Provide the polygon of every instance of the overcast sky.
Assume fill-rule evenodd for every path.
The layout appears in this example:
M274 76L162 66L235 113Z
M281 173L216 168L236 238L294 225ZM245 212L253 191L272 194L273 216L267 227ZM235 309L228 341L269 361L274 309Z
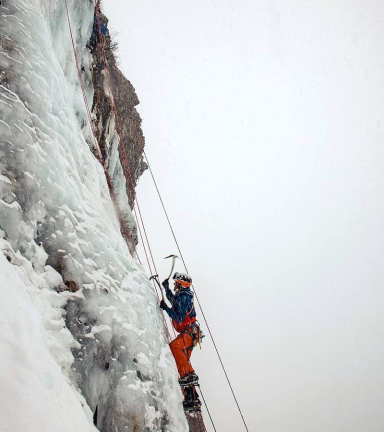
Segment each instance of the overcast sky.
M203 307L251 432L382 432L384 428L384 291L384 188L384 3L380 0L103 0L112 30L118 31L120 66L138 92L147 153ZM201 351L195 350L192 359L218 432L236 432L244 429L208 336ZM165 278L169 265L161 259L168 254L177 252L148 172L141 178L138 197L158 267Z

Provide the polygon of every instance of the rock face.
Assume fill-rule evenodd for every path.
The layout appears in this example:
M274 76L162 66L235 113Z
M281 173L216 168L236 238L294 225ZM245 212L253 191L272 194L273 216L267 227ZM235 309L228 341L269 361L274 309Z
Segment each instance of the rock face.
M141 126L141 118L135 107L140 103L134 88L117 67L114 51L116 46L112 41L108 29L108 19L99 11L95 16L92 34L88 45L92 53L93 61L92 81L94 92L92 111L95 116L95 123L100 147L106 161L110 159L113 144L117 141L120 159L126 179L126 191L131 209L135 195L134 188L140 175L144 172L147 166L143 160L143 153L145 142ZM111 128L115 132L111 135ZM114 112L113 101L116 108ZM100 27L97 21L100 20Z

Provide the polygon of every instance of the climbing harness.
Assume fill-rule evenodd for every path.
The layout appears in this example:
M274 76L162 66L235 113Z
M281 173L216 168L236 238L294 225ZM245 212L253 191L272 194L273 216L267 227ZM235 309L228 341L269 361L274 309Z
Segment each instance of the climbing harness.
M186 348L191 350L198 345L199 345L200 349L201 349L202 340L205 336L203 332L200 327L200 324L196 321L194 321L194 322L184 329L181 333L186 333L192 338L193 344L189 347Z

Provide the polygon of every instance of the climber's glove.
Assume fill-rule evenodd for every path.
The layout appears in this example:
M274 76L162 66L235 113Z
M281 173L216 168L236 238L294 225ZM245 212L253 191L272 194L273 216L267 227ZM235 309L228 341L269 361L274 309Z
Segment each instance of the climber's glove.
M167 291L169 288L169 279L165 279L162 283L162 285Z
M160 303L160 308L164 310L167 308L167 307L166 303L164 299L162 299Z

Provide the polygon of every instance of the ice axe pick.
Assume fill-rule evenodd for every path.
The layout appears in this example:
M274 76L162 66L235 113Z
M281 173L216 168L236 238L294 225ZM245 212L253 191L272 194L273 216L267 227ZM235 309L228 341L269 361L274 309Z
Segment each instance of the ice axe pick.
M165 259L172 258L172 265L170 273L167 279L169 280L172 275L175 265L175 261L178 256L173 254L171 255L170 255L164 258Z
M153 275L148 279L151 280L155 280L155 281L159 287L160 289L161 295L162 293L162 297L164 300L164 292L163 288L160 283L159 280L159 278L157 274Z

